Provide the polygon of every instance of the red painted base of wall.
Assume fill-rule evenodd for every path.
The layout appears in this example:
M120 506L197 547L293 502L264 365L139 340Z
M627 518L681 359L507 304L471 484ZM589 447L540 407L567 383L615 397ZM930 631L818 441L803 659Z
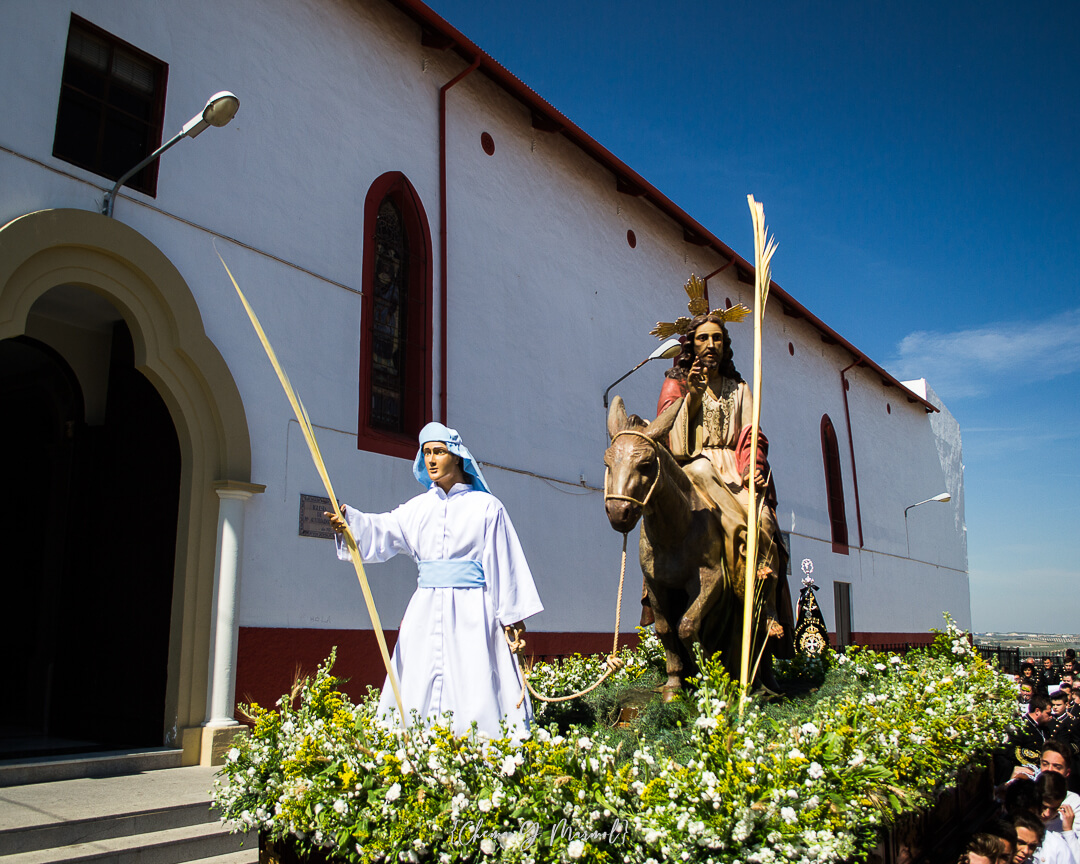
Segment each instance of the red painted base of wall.
M858 645L881 651L899 651L909 647L915 647L927 645L933 642L935 634L927 632L916 632L912 633L898 632L852 632L851 637L852 645ZM836 633L830 633L830 642L835 648L836 642Z
M334 670L336 676L349 679L342 689L354 700L362 696L367 686L382 687L385 674L374 632L369 630L352 630L265 628L242 627L239 632L236 697L237 703L255 703L268 708L273 707L281 695L289 691L297 677L313 675L319 664L328 657L332 648L337 645L337 660ZM573 654L601 654L611 650L612 636L606 633L536 632L526 632L528 656L545 660ZM852 632L852 643L882 650L901 650L906 647L929 644L933 639L932 633ZM638 640L637 634L622 634L619 646L635 646ZM397 636L397 631L386 631L388 646L392 652ZM835 645L835 634L830 634L830 641Z
M332 648L337 645L337 659L334 669L335 676L350 679L342 688L354 701L362 696L368 685L379 688L384 683L385 673L374 631L364 630L262 628L240 627L238 644L236 703L256 703L267 708L273 707L282 694L289 692L296 677L313 675L317 668L329 655ZM528 656L543 660L574 654L600 654L612 650L612 633L533 632L525 633ZM636 633L620 635L620 646L636 646L638 639ZM397 636L397 631L385 631L388 647L392 652Z

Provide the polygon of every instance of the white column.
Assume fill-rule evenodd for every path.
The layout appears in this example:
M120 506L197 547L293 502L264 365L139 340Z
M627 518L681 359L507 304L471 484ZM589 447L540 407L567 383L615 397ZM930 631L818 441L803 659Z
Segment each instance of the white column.
M238 604L240 583L245 504L253 495L263 492L266 486L236 481L218 481L213 485L219 501L212 616L213 628L210 648L207 702L206 727L225 727L238 725L234 718L236 680L235 675L238 635Z

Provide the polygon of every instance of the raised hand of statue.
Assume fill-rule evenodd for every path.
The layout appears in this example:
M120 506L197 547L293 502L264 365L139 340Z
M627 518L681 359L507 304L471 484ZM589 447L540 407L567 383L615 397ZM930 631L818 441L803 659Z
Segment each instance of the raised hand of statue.
M332 512L324 511L323 515L329 519L331 526L336 533L340 534L344 532L347 526L345 520L341 517L336 515Z
M709 370L699 357L693 363L687 375L687 384L690 394L698 399L702 396L707 386L709 378Z

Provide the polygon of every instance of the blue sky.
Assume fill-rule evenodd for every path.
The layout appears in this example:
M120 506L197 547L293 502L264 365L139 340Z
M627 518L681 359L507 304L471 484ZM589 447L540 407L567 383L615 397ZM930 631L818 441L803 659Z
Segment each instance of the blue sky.
M899 378L926 377L961 423L964 447L973 628L1080 632L1080 454L1080 168L1080 4L1067 0L1015 3L776 2L749 4L591 0L427 0L430 6L744 257L754 260L746 193L761 199L779 244L772 275L785 289Z

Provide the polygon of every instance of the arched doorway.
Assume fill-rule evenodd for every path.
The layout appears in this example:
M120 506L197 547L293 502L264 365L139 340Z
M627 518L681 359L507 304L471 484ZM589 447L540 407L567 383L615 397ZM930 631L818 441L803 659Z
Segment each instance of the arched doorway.
M107 523L97 534L133 541L93 551L103 567L125 555L143 556L175 551L164 626L159 607L153 616L166 645L163 696L149 700L145 716L131 721L121 739L130 745L130 729L158 728L152 744L183 747L186 764L208 758L203 725L207 719L212 635L214 631L215 559L221 487L260 492L250 481L251 450L244 407L227 364L204 330L201 310L180 272L152 242L127 225L86 210L49 210L28 214L0 227L0 341L36 351L21 358L52 379L51 412L70 415L81 397L75 386L66 394L63 379L71 385L71 369L65 371L41 338L11 342L33 334L35 304L56 290L83 292L123 323L109 332L110 365L115 341L123 343L127 379L116 392L129 388L126 401L137 408L118 428L154 424L149 453L130 437L119 447L136 463L156 468L165 427L170 426L180 470L171 494L175 497L175 513L147 505L141 480L116 463L111 503L93 515ZM132 687L133 676L144 674L130 664L98 679L104 711L114 718L126 699L118 691ZM66 709L63 720L81 740L116 738L121 734L94 728L82 692L79 707ZM115 642L102 651L123 650L134 656L140 626L113 617ZM44 730L45 705L40 690L24 690L36 707L23 713ZM79 379L85 422L100 396ZM92 577L78 574L88 593L98 589ZM63 578L64 565L50 563L52 578ZM138 548L142 533L153 552ZM80 465L74 445L67 458ZM25 380L30 371L23 369L16 376ZM147 661L159 670L159 658ZM114 595L111 606L123 605ZM138 713L129 701L126 711ZM50 735L61 728L51 723Z
M115 309L109 323L79 320L78 296L109 306L83 289L60 287L45 294L30 312L26 336L0 341L0 400L8 419L0 428L0 545L7 559L0 585L8 601L0 615L0 650L12 665L11 710L0 726L0 758L162 745L180 469L179 442L167 408L151 383L135 369L131 333ZM68 298L69 319L42 317L40 307L65 308L56 295ZM144 514L150 514L163 533L147 531ZM91 392L89 415L80 376ZM76 373L64 355L81 367Z

